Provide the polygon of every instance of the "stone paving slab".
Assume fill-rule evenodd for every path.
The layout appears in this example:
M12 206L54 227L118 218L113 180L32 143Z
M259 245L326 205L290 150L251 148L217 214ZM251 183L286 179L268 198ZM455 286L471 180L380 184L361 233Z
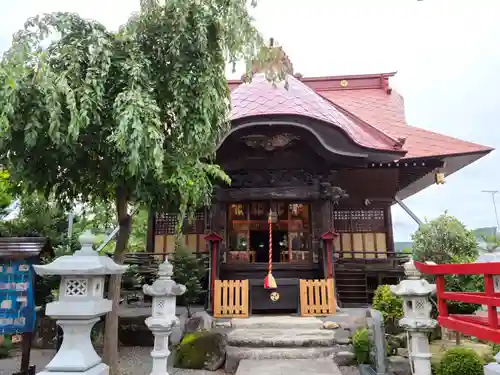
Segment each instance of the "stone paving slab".
M324 346L334 346L335 331L316 329L252 329L238 328L228 333L228 344L235 346L264 347L262 346L275 347L301 347Z
M235 375L301 375L305 374L310 375L341 375L341 372L337 365L331 360L309 359L267 360L251 360L247 359L241 361Z
M305 329L318 329L322 327L322 320L318 318L314 317L283 316L252 316L248 318L236 318L232 319L231 324L233 328L266 329L290 329L294 328Z

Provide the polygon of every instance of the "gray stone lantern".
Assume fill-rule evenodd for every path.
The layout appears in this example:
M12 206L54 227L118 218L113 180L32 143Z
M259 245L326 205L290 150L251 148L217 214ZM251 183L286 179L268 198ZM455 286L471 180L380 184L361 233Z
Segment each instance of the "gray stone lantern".
M153 296L152 307L152 316L148 318L144 321L154 336L154 347L151 353L153 360L152 370L151 375L168 375L167 368L167 364L170 353L168 346L169 337L174 327L179 324L179 320L176 316L176 297L185 293L186 289L184 285L178 284L171 278L173 274L173 267L166 257L165 262L159 265L158 274L158 278L154 281L152 285L143 285L143 294Z
M96 237L89 232L85 232L78 238L82 248L71 255L62 256L47 265L34 265L35 272L41 276L61 276L58 300L46 305L46 315L56 319L56 323L62 328L64 333L62 345L52 360L41 373L45 375L66 374L83 374L102 375L109 374L109 367L104 364L92 345L91 338L91 329L99 321L100 317L112 310L112 301L103 298L105 275L123 274L128 266L118 265L109 256L101 256L92 248Z
M402 297L403 301L404 317L397 323L408 332L410 340L408 347L409 351L410 363L413 369L413 373L420 375L431 375L431 356L427 332L437 327L437 321L430 317L432 307L429 299L430 295L435 293L437 285L428 283L425 279L421 278L421 274L415 267L413 259L404 264L405 274L407 278L396 285L391 286L391 292L396 295Z

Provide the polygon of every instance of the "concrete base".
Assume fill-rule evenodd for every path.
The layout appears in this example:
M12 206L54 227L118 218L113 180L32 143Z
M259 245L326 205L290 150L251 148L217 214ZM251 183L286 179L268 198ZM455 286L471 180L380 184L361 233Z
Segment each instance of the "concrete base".
M36 375L109 375L109 368L106 364L102 363L99 364L85 371L81 372L74 372L52 371L48 371L44 369Z
M337 365L330 359L298 359L276 360L269 359L267 360L253 360L247 359L241 361L237 371L235 375L301 375L305 374L316 375L340 375L341 373Z

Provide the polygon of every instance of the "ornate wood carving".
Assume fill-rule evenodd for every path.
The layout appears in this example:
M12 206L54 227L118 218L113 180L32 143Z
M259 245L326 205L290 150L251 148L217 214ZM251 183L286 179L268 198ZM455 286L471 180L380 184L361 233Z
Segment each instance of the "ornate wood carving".
M331 185L335 182L336 172L318 173L301 170L246 170L229 174L232 180L231 187L226 188L220 187L216 190L216 199L220 201L230 202L243 200L262 199L284 199L307 200L315 200L319 199L337 202L348 197L345 191L339 187Z
M248 146L256 149L260 148L266 151L273 151L277 149L284 148L292 145L295 140L299 140L301 138L299 136L289 133L283 133L270 136L261 134L255 134L242 137L243 142Z
M334 182L336 173L321 174L302 170L242 170L230 174L231 180L232 178L231 188L265 187L272 187L305 186L310 186L322 182Z
M318 185L314 185L310 186L301 186L279 187L246 188L232 189L216 189L216 200L227 202L232 202L250 200L277 200L281 199L300 200L315 200L319 199L319 189Z

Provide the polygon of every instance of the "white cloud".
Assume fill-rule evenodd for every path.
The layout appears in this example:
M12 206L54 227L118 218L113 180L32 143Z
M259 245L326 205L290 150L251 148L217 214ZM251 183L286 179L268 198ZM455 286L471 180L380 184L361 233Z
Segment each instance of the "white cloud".
M254 13L259 28L266 36L275 38L281 43L292 60L296 71L306 75L325 75L385 72L395 70L399 72L392 85L404 95L408 122L417 126L495 147L500 144L500 133L497 129L500 116L500 108L497 104L500 92L500 24L497 20L500 13L500 1L496 0L421 0L262 0ZM448 178L445 186L434 186L405 201L421 217L434 217L447 210L471 227L488 226L496 224L490 198L479 191L500 188L500 179L497 172L500 158L494 153ZM0 16L0 50L7 48L12 33L21 27L26 18L39 12L62 11L78 12L85 17L97 19L114 30L126 20L129 14L138 8L138 0L88 0L84 1L40 0L25 0L3 4ZM393 213L396 239L406 240L417 227L402 210L395 206Z

